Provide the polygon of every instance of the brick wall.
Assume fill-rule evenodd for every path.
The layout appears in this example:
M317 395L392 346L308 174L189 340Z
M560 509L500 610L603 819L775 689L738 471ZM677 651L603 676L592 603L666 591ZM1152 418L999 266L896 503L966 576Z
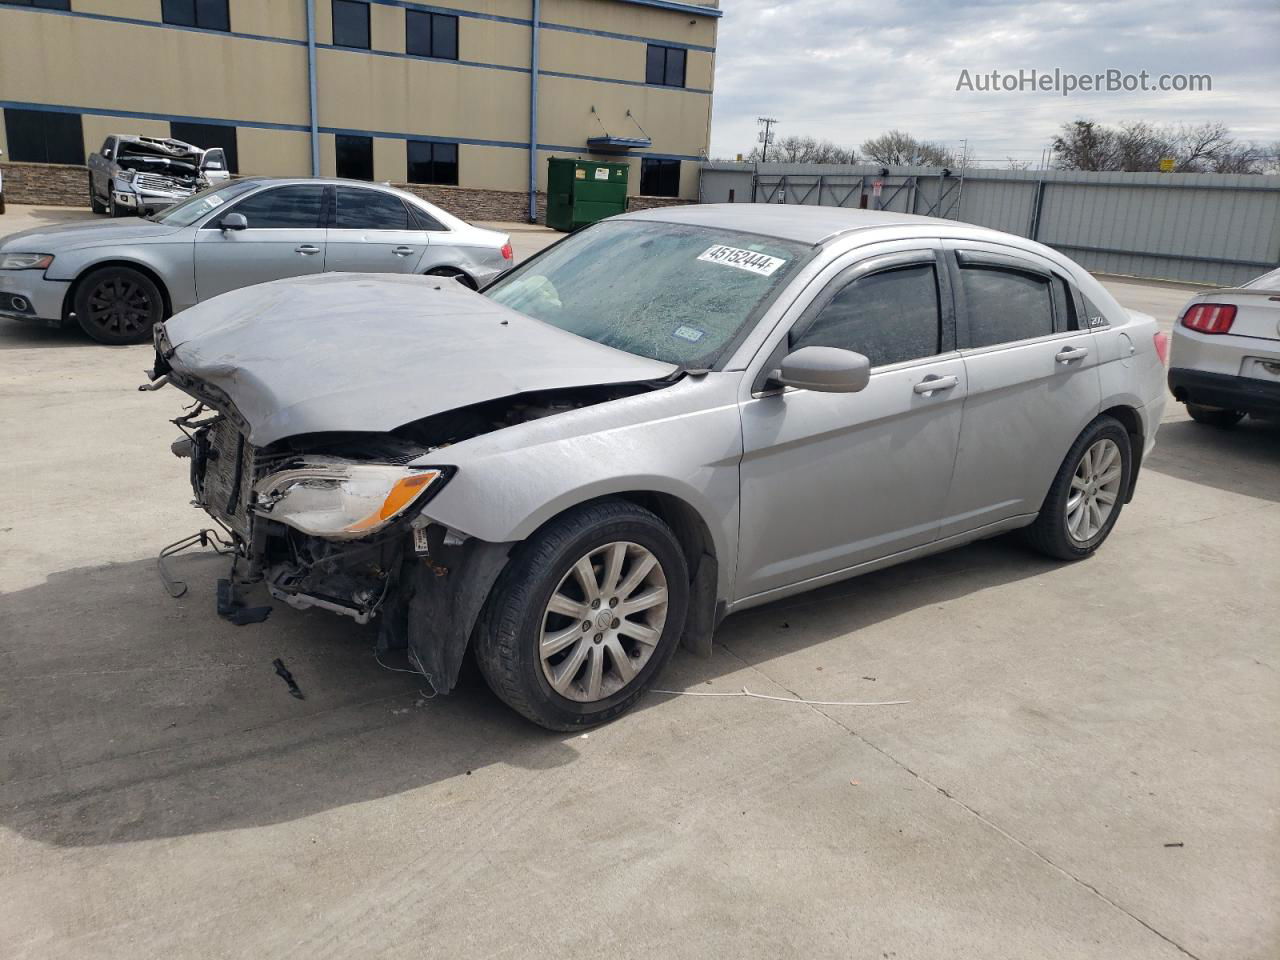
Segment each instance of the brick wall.
M88 204L87 169L82 166L54 165L23 163L0 163L5 198L8 203L83 207ZM413 184L396 184L401 188L425 199L464 220L483 221L527 222L528 198L527 192L477 189L459 187ZM636 210L685 204L693 201L676 198L630 197L627 209ZM545 223L545 194L538 193L538 221Z
M416 195L467 221L487 221L528 222L528 192L476 189L459 187L401 183L393 185ZM545 221L545 194L539 192L537 201L539 222Z
M7 203L83 207L88 205L88 179L87 168L83 166L4 162L0 164L0 172L3 176L3 193Z

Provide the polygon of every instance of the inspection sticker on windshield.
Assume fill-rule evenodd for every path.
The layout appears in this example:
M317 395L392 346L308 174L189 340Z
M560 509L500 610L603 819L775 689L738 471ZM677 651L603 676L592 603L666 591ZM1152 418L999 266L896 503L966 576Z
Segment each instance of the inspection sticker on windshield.
M207 197L207 201L211 208L219 206L224 202L222 197L214 194Z
M683 325L673 331L673 335L682 339L695 343L702 339L704 335L704 331L694 327Z
M764 276L770 276L787 261L786 260L749 250L722 245L714 245L699 256L698 260L723 264Z

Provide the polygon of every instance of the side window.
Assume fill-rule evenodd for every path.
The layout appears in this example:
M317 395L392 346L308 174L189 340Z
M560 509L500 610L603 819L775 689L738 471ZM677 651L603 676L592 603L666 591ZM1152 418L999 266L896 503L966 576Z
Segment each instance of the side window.
M961 282L968 319L970 347L982 347L1046 336L1054 332L1053 294L1049 278L1013 270L966 265L960 270Z
M233 208L234 212L245 215L249 229L311 229L321 227L324 187L317 185L289 185L266 190L248 197Z
M937 278L933 264L920 264L894 269L861 277L845 286L823 307L806 329L792 333L791 349L807 346L829 346L852 350L867 355L873 367L937 355L941 348L941 329Z
M378 191L338 186L335 191L335 209L332 224L333 229L379 230L399 230L416 229L416 224L411 226L405 205L399 197Z

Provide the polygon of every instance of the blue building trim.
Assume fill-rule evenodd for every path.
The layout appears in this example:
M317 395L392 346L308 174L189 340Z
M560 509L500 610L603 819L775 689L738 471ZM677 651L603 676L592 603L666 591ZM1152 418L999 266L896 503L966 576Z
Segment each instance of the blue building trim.
M306 47L307 40L171 24L163 22L106 14L4 5L1 9L130 25ZM540 21L541 28L647 44L657 44L704 52L715 52L715 47L684 43L667 39L602 31L545 21ZM505 23L529 28L533 25L531 19L509 17L441 6L418 3L407 0L368 0L373 3L451 15L463 18ZM366 53L385 52L360 48L340 48ZM642 0L618 0L618 2L642 2Z
M159 121L200 123L204 124L309 133L311 128L306 124L293 124L135 111L111 108L83 107L0 100L0 109L17 109ZM530 148L528 141L512 141L423 134L325 126L319 126L319 132L324 134L362 136L399 140L413 140L526 150ZM537 143L537 150L544 152L558 152L580 154L595 153L585 143L578 146ZM693 161L703 159L696 156L646 152L642 156Z

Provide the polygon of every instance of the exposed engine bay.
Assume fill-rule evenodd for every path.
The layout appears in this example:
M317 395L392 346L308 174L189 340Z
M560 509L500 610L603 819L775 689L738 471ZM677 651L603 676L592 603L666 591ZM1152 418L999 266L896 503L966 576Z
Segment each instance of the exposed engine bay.
M132 181L138 180L138 174L148 174L157 179L162 179L176 186L193 189L201 183L200 164L204 151L192 145L173 140L140 139L133 141L121 140L115 159L121 175Z

